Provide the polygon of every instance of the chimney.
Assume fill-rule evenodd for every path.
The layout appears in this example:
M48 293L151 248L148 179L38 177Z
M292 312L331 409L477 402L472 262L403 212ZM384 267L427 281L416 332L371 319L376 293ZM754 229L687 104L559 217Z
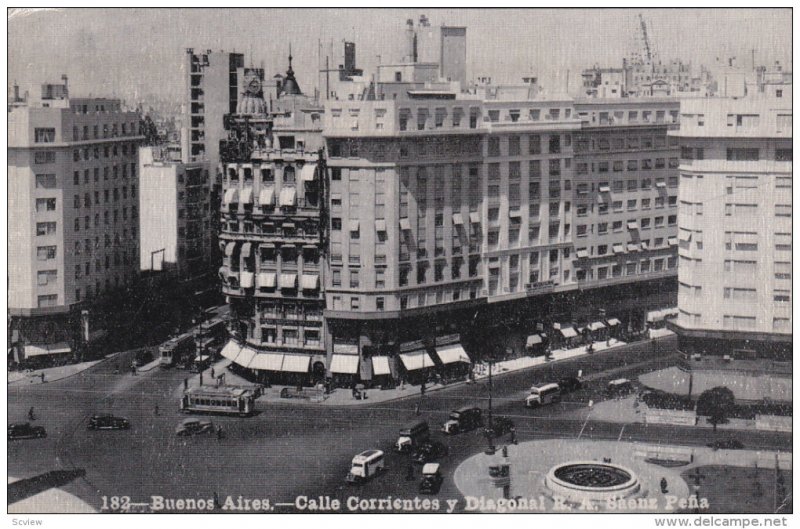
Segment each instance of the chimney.
M66 74L62 74L61 78L63 82L64 90L64 96L68 96L69 93L68 88L68 77Z
M413 19L407 19L406 40L406 52L404 56L404 62L415 62L416 48L416 44L415 42L416 38L413 25Z
M18 85L15 80L13 87L14 99L15 102L19 102L20 101L19 94L19 85Z

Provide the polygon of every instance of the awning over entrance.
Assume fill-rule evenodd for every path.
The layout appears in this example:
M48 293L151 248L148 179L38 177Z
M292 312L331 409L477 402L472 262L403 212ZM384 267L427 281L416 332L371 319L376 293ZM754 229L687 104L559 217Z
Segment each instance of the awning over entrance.
M448 364L460 362L471 363L471 360L464 350L461 344L453 344L436 348L436 353L443 364Z
M372 357L373 373L374 376L385 375L390 375L391 373L389 365L389 358L385 356L376 356Z
M413 352L399 354L400 358L406 370L411 371L426 368L436 367L433 361L426 351L421 350Z
M310 356L300 355L293 355L285 354L283 360L281 370L285 372L306 373L309 371L310 360Z
M359 360L359 355L348 355L334 354L332 357L331 365L330 369L331 373L346 374L355 374L358 372Z
M228 359L234 361L239 354L242 348L238 343L231 339L223 348L220 353L223 357Z
M572 326L564 326L560 329L559 330L560 332L564 338L573 338L577 336L577 332L575 330Z
M248 367L252 369L272 371L281 371L284 355L277 353L259 353L253 357Z
M60 343L43 345L26 345L24 349L25 358L28 358L36 356L42 356L71 353L71 349L67 343L62 342Z
M259 200L259 205L261 206L274 205L274 187L268 187L260 189Z
M597 321L590 323L587 327L592 331L594 331L601 330L605 328L605 326L601 321Z
M606 321L607 325L611 327L619 325L621 323L619 319L615 318L612 318Z
M527 337L526 344L527 347L530 347L544 343L543 342L542 338L539 334L535 334Z
M263 272L258 274L257 278L257 282L258 288L274 288L276 285L276 273L267 272Z
M305 182L309 182L315 180L315 174L317 166L313 164L307 164L303 166L300 172L300 179Z
M244 346L234 362L244 367L248 367L251 362L256 355L257 351L251 348Z

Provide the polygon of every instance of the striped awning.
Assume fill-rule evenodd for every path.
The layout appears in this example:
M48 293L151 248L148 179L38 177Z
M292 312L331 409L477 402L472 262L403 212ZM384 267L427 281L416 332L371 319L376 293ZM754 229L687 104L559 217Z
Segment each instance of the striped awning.
M258 352L254 349L244 346L241 350L239 354L234 361L235 363L244 367L248 367L251 362Z

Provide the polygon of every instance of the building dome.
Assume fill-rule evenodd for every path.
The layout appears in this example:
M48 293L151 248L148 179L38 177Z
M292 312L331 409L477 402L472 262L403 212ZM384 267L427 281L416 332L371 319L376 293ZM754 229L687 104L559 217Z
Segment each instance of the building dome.
M238 103L236 112L237 114L256 115L261 115L266 114L266 104L263 98L249 93L244 93Z
M280 95L302 95L302 92L296 79L295 80L294 72L292 68L292 56L290 50L289 59L289 65L286 74L286 76L283 82Z

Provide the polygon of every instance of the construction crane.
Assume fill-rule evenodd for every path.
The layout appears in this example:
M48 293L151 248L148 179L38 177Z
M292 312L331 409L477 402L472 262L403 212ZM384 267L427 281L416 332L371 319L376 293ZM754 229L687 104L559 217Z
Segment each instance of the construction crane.
M647 26L642 14L640 12L639 18L642 35L643 42L647 63L653 63L653 53L651 52L651 48L647 32Z

